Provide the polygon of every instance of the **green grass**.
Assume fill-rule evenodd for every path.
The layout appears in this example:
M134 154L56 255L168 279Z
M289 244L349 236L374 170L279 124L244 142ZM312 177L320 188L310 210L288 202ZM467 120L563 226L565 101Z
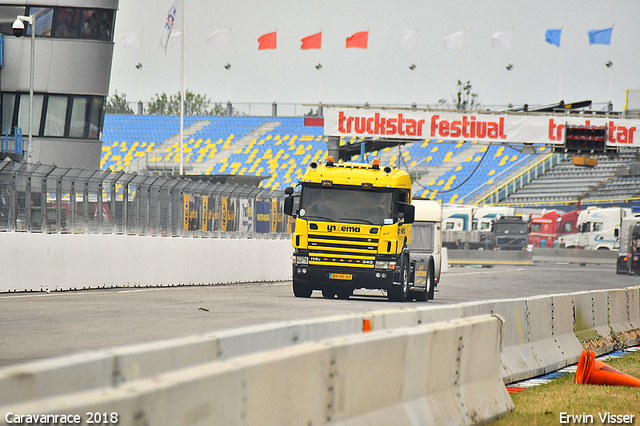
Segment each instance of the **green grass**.
M549 383L533 387L511 395L515 406L514 412L490 424L494 426L529 425L559 425L561 413L579 416L583 414L594 416L591 424L598 425L603 424L600 419L599 414L604 415L608 412L614 415L635 415L631 424L640 425L640 387L582 385L572 383L576 374L567 374ZM606 364L631 376L640 378L640 350L622 357L605 361ZM576 424L575 421L567 424Z

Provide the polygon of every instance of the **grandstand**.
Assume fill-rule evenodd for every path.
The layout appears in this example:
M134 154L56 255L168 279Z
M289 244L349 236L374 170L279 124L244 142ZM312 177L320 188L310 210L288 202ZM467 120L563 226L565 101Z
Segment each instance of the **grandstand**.
M629 149L613 156L600 156L596 167L580 167L573 164L571 156L551 153L548 148L537 147L534 154L522 154L519 149L501 144L488 145L475 142L457 142L438 139L427 139L368 153L368 160L379 158L382 165L396 165L408 171L414 180L413 193L418 197L438 200L445 204L466 203L550 206L574 204L579 200L590 203L621 203L640 199L640 167L629 167L640 161L637 150ZM241 175L264 176L260 186L276 190L295 185L310 162L327 160L327 140L321 127L305 126L303 117L210 117L185 117L184 169L188 175ZM148 174L177 173L179 162L179 117L170 116L108 115L105 120L101 168ZM342 137L339 145L359 143L363 140L355 137Z
M304 117L185 117L184 170L189 174L230 174L268 176L260 185L272 189L282 189L297 182L310 162L327 160L327 141L322 127L304 126ZM378 157L383 165L394 164L408 171L414 178L414 194L419 197L435 199L445 203L472 202L494 185L504 181L536 159L534 155L523 155L516 149L503 145L487 145L431 139L405 144L398 148L386 148L368 154L369 159ZM179 117L160 116L108 115L105 120L101 168L151 174L176 172L179 164ZM358 138L345 137L340 140L341 145L360 142Z
M640 158L636 150L629 149L620 151L617 155L605 156L599 156L597 165L593 167L583 167L574 165L572 157L561 155L565 158L530 182L503 198L500 204L524 205L552 205L573 204L579 200L583 203L590 204L594 203L603 204L626 204L640 199L640 169L631 166L637 165Z

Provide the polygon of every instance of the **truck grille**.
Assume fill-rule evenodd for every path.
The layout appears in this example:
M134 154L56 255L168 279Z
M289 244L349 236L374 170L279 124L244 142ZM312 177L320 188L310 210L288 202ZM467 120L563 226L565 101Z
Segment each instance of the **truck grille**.
M378 238L370 237L360 237L329 235L309 234L308 238L309 258L309 264L315 265L368 268L374 268L375 260L375 256L377 252Z

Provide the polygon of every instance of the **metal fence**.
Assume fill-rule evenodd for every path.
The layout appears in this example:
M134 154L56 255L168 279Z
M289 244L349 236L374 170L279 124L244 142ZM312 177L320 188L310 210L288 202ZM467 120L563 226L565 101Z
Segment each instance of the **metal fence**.
M0 165L0 231L51 233L96 233L163 236L273 238L286 238L291 234L293 224L289 217L283 214L284 192L251 186L205 181L198 178L147 176L119 171L66 168L40 164L31 164L2 161Z

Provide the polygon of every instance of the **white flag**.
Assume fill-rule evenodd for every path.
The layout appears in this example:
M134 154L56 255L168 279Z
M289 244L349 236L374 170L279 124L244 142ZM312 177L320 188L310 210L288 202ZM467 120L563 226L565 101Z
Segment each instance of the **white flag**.
M416 30L408 30L406 31L401 31L400 34L400 48L404 48L413 49L415 45L416 34Z
M511 31L504 32L499 32L494 34L492 38L492 47L500 49L511 49Z
M170 36L167 44L167 48L170 49L179 49L181 46L182 37L182 33L180 32L176 32Z
M140 48L141 44L143 31L127 34L120 37L120 40L123 47L129 47Z
M211 44L222 48L226 48L229 46L230 32L229 30L216 30L205 40L205 44Z
M464 30L457 32L446 37L445 38L445 44L444 42L445 49L461 49L463 45L464 31Z
M181 3L181 0L174 0L167 14L167 20L165 24L162 36L160 42L160 46L166 51L167 47L175 19L176 19L178 9Z

